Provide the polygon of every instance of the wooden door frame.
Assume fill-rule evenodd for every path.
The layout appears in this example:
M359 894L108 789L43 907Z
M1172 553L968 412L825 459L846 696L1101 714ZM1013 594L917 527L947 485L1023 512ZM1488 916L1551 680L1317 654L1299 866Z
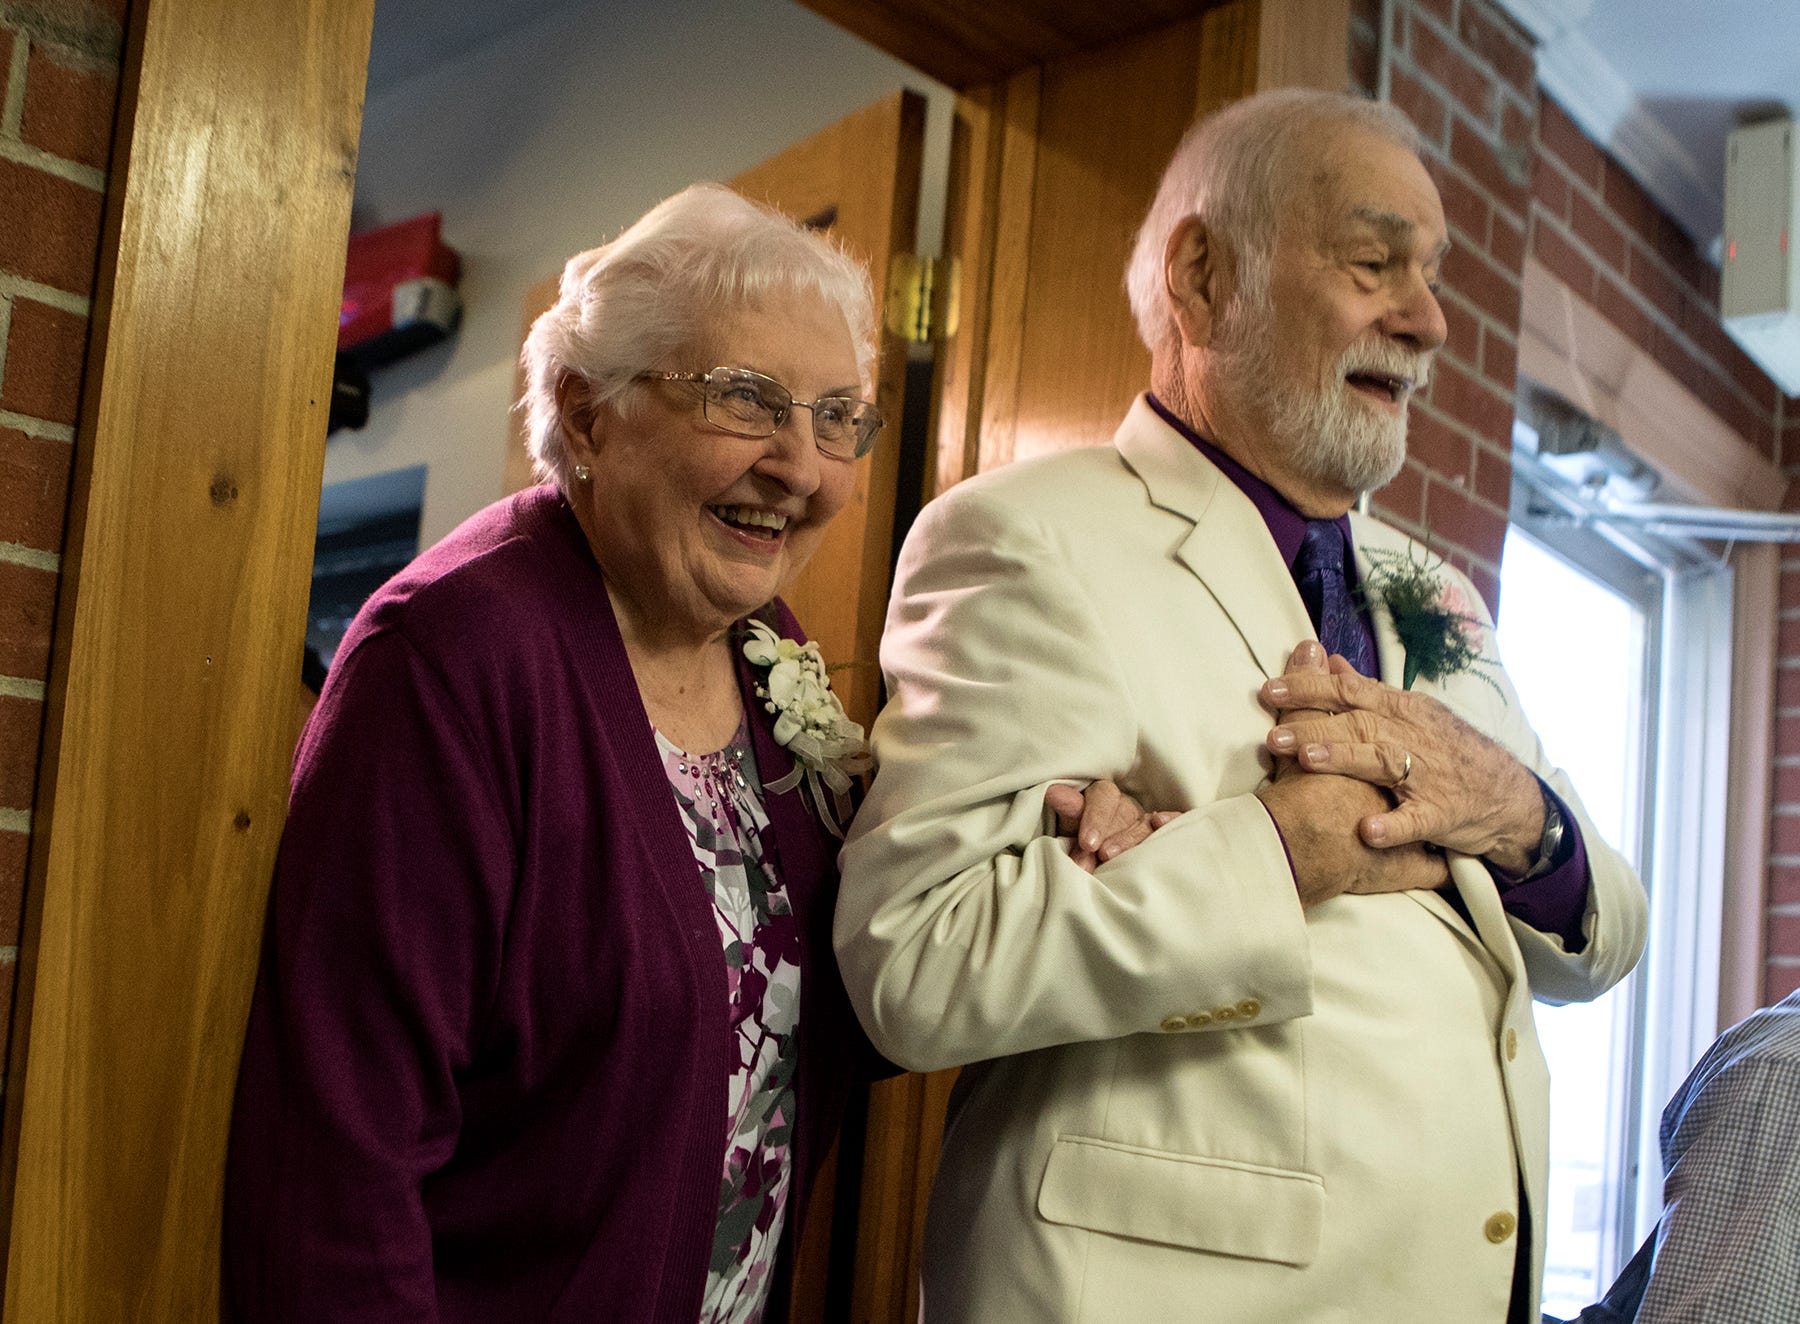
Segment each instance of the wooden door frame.
M215 1318L226 1129L268 884L285 809L292 704L298 681L373 0L132 0L50 668L6 1104L7 1322Z

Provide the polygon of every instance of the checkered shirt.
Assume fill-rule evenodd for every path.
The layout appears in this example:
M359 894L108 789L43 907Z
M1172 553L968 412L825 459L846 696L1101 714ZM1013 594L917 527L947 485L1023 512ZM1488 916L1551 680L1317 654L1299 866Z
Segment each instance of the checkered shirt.
M1603 1300L1580 1314L1576 1324L1800 1324L1800 990L1727 1030L1711 1047L1664 1110L1660 1134L1665 1180L1665 1206L1658 1226Z

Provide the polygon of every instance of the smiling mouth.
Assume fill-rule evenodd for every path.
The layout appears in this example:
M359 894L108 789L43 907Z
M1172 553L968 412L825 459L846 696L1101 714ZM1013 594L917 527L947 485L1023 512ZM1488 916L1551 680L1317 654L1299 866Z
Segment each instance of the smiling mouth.
M1404 403L1415 388L1414 379L1404 376L1374 371L1347 373L1345 379L1346 383L1356 390L1376 396L1396 405Z
M720 521L735 530L752 537L773 541L779 538L789 522L787 515L771 511L744 506L728 505L714 505L706 508Z

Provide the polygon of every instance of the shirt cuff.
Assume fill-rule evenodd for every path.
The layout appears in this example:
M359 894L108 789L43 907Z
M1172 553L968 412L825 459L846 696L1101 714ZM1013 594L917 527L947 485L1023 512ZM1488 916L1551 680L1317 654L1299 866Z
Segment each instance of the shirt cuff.
M1580 827L1565 803L1539 778L1545 797L1555 803L1562 816L1564 831L1555 862L1548 873L1526 882L1518 882L1488 863L1487 867L1496 884L1505 913L1536 930L1561 937L1568 952L1577 953L1585 949L1586 939L1582 929L1590 884L1589 867Z

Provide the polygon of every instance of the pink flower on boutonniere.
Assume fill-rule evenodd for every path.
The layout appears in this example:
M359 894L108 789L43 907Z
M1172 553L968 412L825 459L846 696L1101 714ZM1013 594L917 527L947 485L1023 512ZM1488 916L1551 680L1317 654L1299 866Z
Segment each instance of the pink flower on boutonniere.
M1442 577L1443 561L1413 547L1405 551L1364 548L1371 569L1357 591L1367 607L1387 610L1405 652L1403 688L1410 690L1419 677L1435 683L1459 674L1472 674L1498 691L1498 685L1488 672L1498 664L1483 652L1484 623L1472 610L1460 586Z

